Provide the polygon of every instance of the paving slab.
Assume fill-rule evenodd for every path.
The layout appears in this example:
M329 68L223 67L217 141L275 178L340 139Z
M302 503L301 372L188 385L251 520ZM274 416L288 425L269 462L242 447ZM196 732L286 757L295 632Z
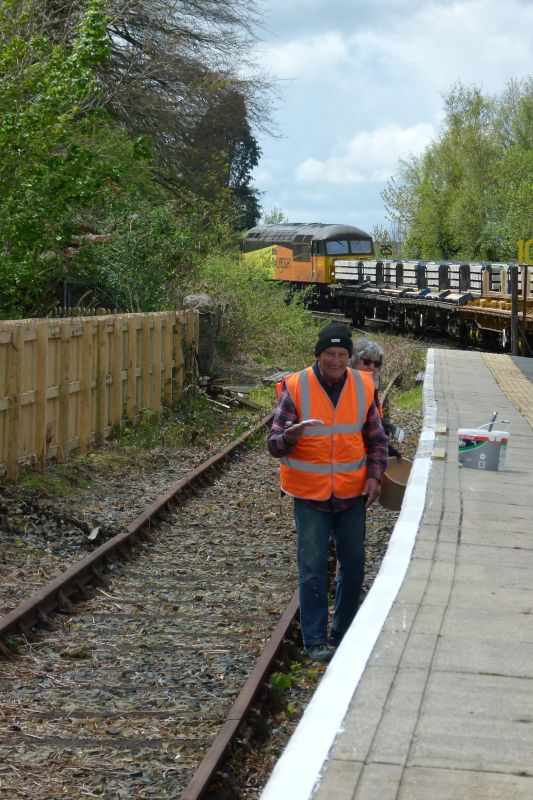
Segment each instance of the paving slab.
M485 770L471 770L429 769L413 768L406 771L399 783L400 791L396 796L397 800L506 800L530 800L533 796L533 777L510 775ZM357 800L368 800L368 796L356 795ZM331 795L327 800L331 800L335 796Z

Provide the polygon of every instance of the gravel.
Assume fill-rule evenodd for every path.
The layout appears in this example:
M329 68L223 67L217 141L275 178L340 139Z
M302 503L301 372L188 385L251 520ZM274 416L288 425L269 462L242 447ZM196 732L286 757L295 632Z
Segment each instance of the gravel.
M294 529L291 500L280 497L276 465L262 443L234 461L228 471L157 530L147 544L139 546L136 561L115 565L108 585L100 588L73 615L56 617L57 630L40 632L32 645L22 643L15 663L0 663L0 796L41 800L87 796L146 800L179 796L214 735L214 728L224 717L295 588ZM226 434L199 447L125 451L110 444L106 450L72 462L68 479L73 490L66 497L11 485L0 485L0 510L2 613L15 606L63 569L118 532L173 483L227 443ZM273 721L270 737L261 749L241 759L235 776L245 798L257 798L272 767L293 730L325 667L302 667L286 695L286 710ZM373 506L368 513L366 592L378 570L398 513ZM419 438L420 414L394 410L394 421L407 431L400 450L412 458Z

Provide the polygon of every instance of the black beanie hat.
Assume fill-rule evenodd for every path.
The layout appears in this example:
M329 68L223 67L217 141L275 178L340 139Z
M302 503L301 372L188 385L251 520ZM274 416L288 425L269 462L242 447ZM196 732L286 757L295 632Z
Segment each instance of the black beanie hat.
M333 322L325 326L319 333L319 337L315 347L315 356L317 356L329 347L341 347L346 349L351 357L353 350L353 346L350 327L343 323L337 323Z

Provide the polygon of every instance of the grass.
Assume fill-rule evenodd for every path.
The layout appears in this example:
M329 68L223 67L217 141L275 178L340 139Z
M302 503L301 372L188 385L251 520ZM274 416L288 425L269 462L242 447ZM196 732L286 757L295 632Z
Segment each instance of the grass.
M19 480L20 485L24 488L37 491L39 494L47 496L67 496L78 489L90 487L91 483L86 470L81 470L72 465L77 461L71 462L53 465L47 468L46 472L38 472L24 471Z
M398 390L394 391L393 401L395 406L410 411L418 411L423 409L423 386L417 386L404 391Z
M268 385L264 386L258 386L248 392L247 397L253 402L258 404L264 409L266 413L274 408L276 401L276 391L274 385Z

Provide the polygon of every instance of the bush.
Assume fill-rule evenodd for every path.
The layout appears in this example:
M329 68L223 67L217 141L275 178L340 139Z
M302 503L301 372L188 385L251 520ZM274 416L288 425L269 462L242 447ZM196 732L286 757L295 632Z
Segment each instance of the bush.
M246 266L240 262L237 254L232 253L224 256L215 256L206 260L202 266L200 290L211 294L223 308L223 321L219 344L219 354L224 359L254 361L260 364L276 365L280 369L294 370L301 369L312 361L317 332L324 322L317 322L305 308L303 294L296 294L289 299L286 287L269 279L267 268L259 263Z

